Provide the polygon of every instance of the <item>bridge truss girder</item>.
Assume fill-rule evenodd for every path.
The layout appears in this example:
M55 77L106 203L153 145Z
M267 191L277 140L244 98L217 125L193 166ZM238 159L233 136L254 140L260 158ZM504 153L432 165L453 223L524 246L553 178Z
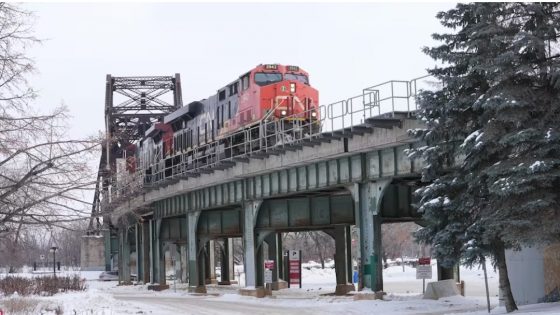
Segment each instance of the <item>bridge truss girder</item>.
M90 231L98 230L100 226L99 216L104 215L101 202L116 174L116 158L122 158L125 150L130 144L134 144L143 138L146 130L159 121L163 121L163 117L177 110L182 107L182 93L180 76L177 72L174 76L155 76L115 77L109 74L106 78L105 111L105 140L102 146L102 152L100 160L89 228ZM98 223L94 227L94 220Z

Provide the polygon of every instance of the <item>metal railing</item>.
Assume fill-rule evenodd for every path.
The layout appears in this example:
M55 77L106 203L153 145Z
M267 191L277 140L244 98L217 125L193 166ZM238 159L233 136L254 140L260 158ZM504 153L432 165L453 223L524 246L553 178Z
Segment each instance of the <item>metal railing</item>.
M416 97L419 91L435 86L429 80L430 76L425 76L408 81L395 80L365 88L360 95L326 105L319 106L316 117L312 118L313 109L277 119L267 114L264 119L247 128L210 141L202 145L187 149L172 157L160 159L146 168L139 168L132 174L125 176L119 174L119 181L114 180L109 189L104 192L103 203L114 205L143 191L170 182L193 177L219 169L224 169L238 162L246 162L252 158L260 158L290 150L297 150L304 142L335 135L335 133L367 123L367 119L386 115L393 116L398 112L405 112L411 115L417 110Z

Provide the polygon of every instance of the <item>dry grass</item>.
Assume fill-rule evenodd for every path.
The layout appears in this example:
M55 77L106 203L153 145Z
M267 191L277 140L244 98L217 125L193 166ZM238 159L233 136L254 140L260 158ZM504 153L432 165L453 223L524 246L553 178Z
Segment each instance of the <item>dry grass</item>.
M63 315L63 310L61 306L57 304L50 304L49 302L41 301L37 299L26 297L16 297L3 300L2 304L0 304L1 308L4 312L4 314L17 315L30 315L43 314L46 312L50 314Z
M12 299L7 299L2 302L3 308L5 314L18 314L25 315L29 314L29 315L37 313L37 308L40 302L40 301L36 299L24 298L10 298Z
M82 279L76 275L72 276L60 277L49 276L31 278L19 277L13 277L9 276L0 280L0 294L7 296L13 295L16 291L20 296L34 295L51 296L59 292L76 291L86 291L85 279Z

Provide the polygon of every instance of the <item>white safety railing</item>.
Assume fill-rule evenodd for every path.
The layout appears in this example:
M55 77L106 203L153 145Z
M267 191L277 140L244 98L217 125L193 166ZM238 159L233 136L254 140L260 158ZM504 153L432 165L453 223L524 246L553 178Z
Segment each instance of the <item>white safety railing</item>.
M138 169L125 180L114 181L109 189L102 193L111 195L102 197L105 203L109 202L114 205L123 199L127 199L151 187L156 187L165 182L199 176L217 169L224 169L240 161L246 161L251 158L260 158L298 148L303 142L332 135L338 131L363 125L369 117L392 116L399 112L405 112L412 116L416 110L416 97L419 91L439 88L431 76L425 76L409 81L389 81L363 89L363 94L327 105L320 105L314 118L312 114L316 109L310 109L304 112L276 119L271 115L247 128L187 150L168 158L160 159L147 167Z

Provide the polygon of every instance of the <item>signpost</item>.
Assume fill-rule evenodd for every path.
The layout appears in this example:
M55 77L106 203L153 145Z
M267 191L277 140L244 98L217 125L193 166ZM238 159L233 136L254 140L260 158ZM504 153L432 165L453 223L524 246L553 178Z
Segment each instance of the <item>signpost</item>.
M291 287L291 285L299 285L299 289L302 287L301 278L301 250L288 250L289 272L289 276L288 287Z
M431 258L429 257L422 257L418 259L418 263L416 269L416 279L422 279L423 281L423 293L425 293L425 279L432 279L432 275Z
M271 284L273 280L272 279L272 273L275 265L275 261L273 260L265 260L264 263L264 280L265 284Z
M53 254L53 274L55 278L56 276L56 250L59 248L55 246L52 246L50 250Z

